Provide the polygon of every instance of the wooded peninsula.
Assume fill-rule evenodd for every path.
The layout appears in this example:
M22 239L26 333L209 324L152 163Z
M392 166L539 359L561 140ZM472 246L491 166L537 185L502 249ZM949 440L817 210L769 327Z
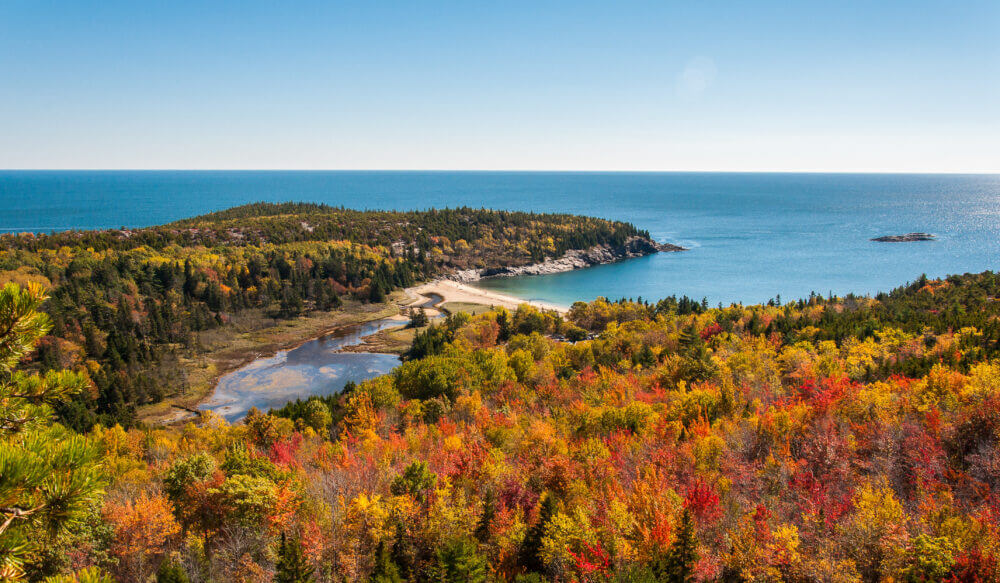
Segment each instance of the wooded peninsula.
M49 291L45 309L54 326L37 348L37 365L42 372L84 367L95 388L82 397L56 405L60 421L79 431L97 424L132 426L140 407L174 397L198 398L206 393L216 376L198 366L215 346L230 346L237 334L255 333L264 340L248 344L257 352L277 336L288 344L336 326L397 312L394 306L384 304L391 293L427 279L465 269L518 267L596 246L622 247L629 239L650 237L630 224L578 216L479 210L466 208L412 212L356 211L322 205L256 203L152 228L0 236L0 282L37 282ZM290 334L279 325L285 321L300 324ZM225 355L238 364L241 356Z

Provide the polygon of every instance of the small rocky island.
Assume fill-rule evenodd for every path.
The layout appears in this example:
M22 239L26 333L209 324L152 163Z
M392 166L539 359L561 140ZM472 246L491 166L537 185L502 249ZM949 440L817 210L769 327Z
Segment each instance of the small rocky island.
M872 238L871 241L880 242L891 242L889 243L906 242L929 241L935 240L935 235L930 233L918 232L913 232L900 235L889 235Z
M660 252L673 252L686 251L686 248L668 243L660 243L646 237L632 236L621 245L614 246L606 244L596 245L587 249L573 249L568 251L560 258L546 258L543 262L520 266L509 266L462 270L453 273L447 278L466 283L474 282L484 278L499 277L511 277L525 275L541 275L559 273L592 266L611 263L627 259L645 256Z

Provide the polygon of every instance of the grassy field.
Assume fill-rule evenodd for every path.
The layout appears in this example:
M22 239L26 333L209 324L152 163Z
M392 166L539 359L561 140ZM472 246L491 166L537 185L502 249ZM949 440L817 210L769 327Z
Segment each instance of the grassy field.
M466 302L446 302L438 306L443 310L450 313L464 312L475 315L490 311L492 308L486 305Z
M355 346L348 346L341 350L349 352L372 352L390 354L403 354L411 345L417 331L426 329L426 327L418 328L407 328L401 325L400 327L383 330L366 338L363 343Z

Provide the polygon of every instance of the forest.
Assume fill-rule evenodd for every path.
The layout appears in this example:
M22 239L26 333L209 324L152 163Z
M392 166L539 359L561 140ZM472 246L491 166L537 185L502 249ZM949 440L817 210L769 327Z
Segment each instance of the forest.
M633 236L649 236L628 224L585 217L481 210L465 208L411 212L356 211L306 203L256 203L158 227L0 236L0 283L38 283L49 291L43 309L52 320L52 330L38 345L35 366L41 371L85 368L94 388L55 407L62 422L80 432L97 424L130 426L136 422L136 407L186 392L190 388L184 361L204 352L199 336L209 330L228 327L233 320L281 321L336 308L345 300L383 303L390 292L458 268L520 265L599 244L618 245Z
M31 371L31 352L50 327L40 284L9 285L0 292L0 514L3 575L35 581L338 582L342 581L607 582L988 582L1000 579L1000 275L988 272L917 281L876 297L811 297L784 303L713 308L685 298L580 302L564 317L527 306L470 316L458 313L420 333L405 361L391 374L351 386L341 395L292 403L277 412L255 411L235 426L209 414L181 427L153 428L100 423L82 435L51 421L55 405L71 394L95 390L87 369Z

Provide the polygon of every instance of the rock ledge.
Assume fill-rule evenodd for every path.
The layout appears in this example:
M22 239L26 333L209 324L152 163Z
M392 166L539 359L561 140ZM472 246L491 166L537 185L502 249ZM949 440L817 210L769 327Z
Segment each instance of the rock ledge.
M543 262L517 267L504 267L462 270L453 273L447 278L458 282L469 283L485 278L498 277L511 277L525 275L540 275L560 273L596 265L612 263L626 259L644 256L660 252L675 252L688 250L686 248L666 243L661 243L642 237L630 237L622 246L599 245L583 250L569 250L561 258L546 258Z

